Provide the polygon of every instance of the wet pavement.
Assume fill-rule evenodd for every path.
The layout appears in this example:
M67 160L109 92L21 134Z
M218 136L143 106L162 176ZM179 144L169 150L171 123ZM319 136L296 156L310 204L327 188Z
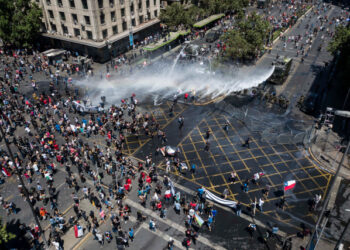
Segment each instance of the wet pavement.
M228 199L239 201L248 208L255 199L263 198L265 202L263 206L263 214L289 226L289 232L294 232L300 228L300 222L310 226L315 223L315 215L309 208L308 201L318 194L325 195L332 176L315 165L300 145L292 144L273 144L264 140L261 135L262 131L251 132L244 124L236 119L224 115L212 114L212 107L204 107L190 106L181 114L185 119L185 126L181 131L178 127L176 118L164 129L168 136L168 141L167 145L176 146L180 149L180 161L185 163L190 168L193 163L197 166L194 174L188 172L184 174L180 173L178 169L172 168L171 174L181 180L181 184L194 190L202 186L220 196L226 187L229 191ZM145 155L154 154L156 148L163 145L155 138L141 147L134 156L142 160ZM283 188L284 182L289 180L296 180L297 186L291 191L287 191L284 195L286 199L287 205L285 210L276 210L276 205L283 195ZM250 182L254 174L262 171L264 174L257 185ZM210 145L209 151L205 151L206 132L209 128L211 132L209 139ZM234 184L228 180L232 171L237 173L238 177ZM246 194L242 189L244 180L249 180L249 190ZM165 162L161 159L157 159L158 167L165 171ZM263 191L268 184L271 188L268 197L263 197ZM249 148L241 146L249 136L251 140ZM229 121L228 131L224 131L224 124Z

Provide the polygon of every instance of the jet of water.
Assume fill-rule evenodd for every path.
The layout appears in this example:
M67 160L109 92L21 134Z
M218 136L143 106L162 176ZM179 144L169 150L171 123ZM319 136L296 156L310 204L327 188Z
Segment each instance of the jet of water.
M178 55L176 57L172 66L171 67L170 72L169 70L169 75L173 75L172 74L178 61L180 57L183 53L184 49L188 46L185 45L180 51Z
M108 103L115 104L119 104L121 99L129 98L132 93L136 93L138 101L156 97L155 103L159 103L162 99L171 98L176 94L179 95L185 93L196 93L197 101L206 100L220 96L226 96L239 91L257 86L269 78L274 71L274 67L242 67L236 70L228 70L228 72L211 74L205 69L206 65L182 63L178 67L174 67L176 60L173 65L164 64L150 65L146 69L125 77L124 78L108 79L89 78L75 83L81 87L87 87L89 97L93 104L99 104L102 93L106 98ZM169 68L172 73L169 75Z

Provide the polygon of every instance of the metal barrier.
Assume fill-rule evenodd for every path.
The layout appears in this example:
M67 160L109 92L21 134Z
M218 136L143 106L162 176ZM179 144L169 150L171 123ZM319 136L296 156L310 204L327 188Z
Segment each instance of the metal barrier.
M214 105L216 110L218 113L224 113L229 116L240 121L253 133L259 133L261 136L260 140L275 144L306 144L312 140L313 133L312 132L313 128L312 124L306 122L301 120L297 120L289 117L287 113L283 114L277 114L272 111L270 112L266 111L266 107L260 108L259 105L246 105L246 107L241 108L235 107L229 103L223 101Z

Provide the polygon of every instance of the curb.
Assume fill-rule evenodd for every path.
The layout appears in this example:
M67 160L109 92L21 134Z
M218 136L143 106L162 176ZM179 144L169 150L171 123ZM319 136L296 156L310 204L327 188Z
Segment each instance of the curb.
M290 28L290 27L285 30L284 32L280 33L280 35L283 35L287 33L291 28L300 23L302 18L311 11L314 7L313 5L311 8L306 11L303 15L299 17L296 23ZM277 37L272 43L272 44L276 43L279 39L279 37Z
M314 7L313 5L311 8L306 11L303 15L299 17L296 23L291 27L287 28L284 32L280 33L280 35L284 35L285 34L292 28L296 25L300 23L302 18L311 11ZM220 96L222 97L217 97L217 98L207 102L203 103L193 103L193 105L198 106L205 106L209 104L217 102L222 100L227 96ZM280 37L278 37L272 42L272 46L273 45L278 41ZM257 62L262 59L265 54L259 58Z
M325 164L318 159L315 155L312 150L312 147L308 147L307 149L313 161L314 160L316 162L318 167L327 172L335 176L336 170L331 169L327 167L326 166ZM345 179L350 179L350 174L342 173L344 172L340 171L340 176Z
M308 147L307 150L309 152L310 156L312 159L312 160L316 162L318 167L327 172L333 175L335 174L335 171L328 168L324 166L324 164L320 161L318 159L315 155L312 150L312 147Z

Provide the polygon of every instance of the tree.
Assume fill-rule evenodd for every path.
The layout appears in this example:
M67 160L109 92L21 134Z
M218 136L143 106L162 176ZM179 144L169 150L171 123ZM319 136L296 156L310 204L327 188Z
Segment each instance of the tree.
M344 82L348 89L350 86L350 77L348 73L350 70L350 28L348 25L347 27L343 26L338 26L336 29L335 34L332 39L330 43L328 45L328 51L332 53L333 55L338 57L337 71L340 77L339 78Z
M338 52L337 51L350 53L350 27L340 26L339 25L336 29L335 34L328 46L328 50L334 55Z
M247 41L240 33L239 31L235 30L230 30L223 35L222 39L225 41L226 47L225 55L226 59L244 59L248 57L251 50L251 47Z
M16 235L11 233L7 231L6 224L6 223L3 224L0 218L0 245L1 245L8 242L9 241L15 238L16 236Z
M263 49L266 42L267 42L269 34L271 30L271 26L268 21L264 20L258 15L254 11L247 19L243 19L237 22L234 30L228 31L222 38L226 45L226 50L225 54L226 58L235 59L251 59L257 56L257 53Z
M194 20L193 17L190 17L185 9L183 5L177 2L175 2L170 5L168 5L165 9L161 11L160 18L161 22L165 24L169 27L171 28L175 28L180 25L184 25L185 27L189 27L193 24Z
M247 6L249 1L247 0L193 0L192 3L197 6L205 10L208 15L230 12L237 12L242 11L243 8Z
M2 6L0 9L0 36L5 44L13 45L19 48L25 47L27 48L31 48L36 38L38 37L42 23L41 19L42 15L42 11L37 4L30 0L14 0L10 1L6 0L0 0L0 6Z
M188 17L189 18L188 21L191 26L196 22L204 18L206 14L205 10L194 5L192 5L187 9L186 14Z

